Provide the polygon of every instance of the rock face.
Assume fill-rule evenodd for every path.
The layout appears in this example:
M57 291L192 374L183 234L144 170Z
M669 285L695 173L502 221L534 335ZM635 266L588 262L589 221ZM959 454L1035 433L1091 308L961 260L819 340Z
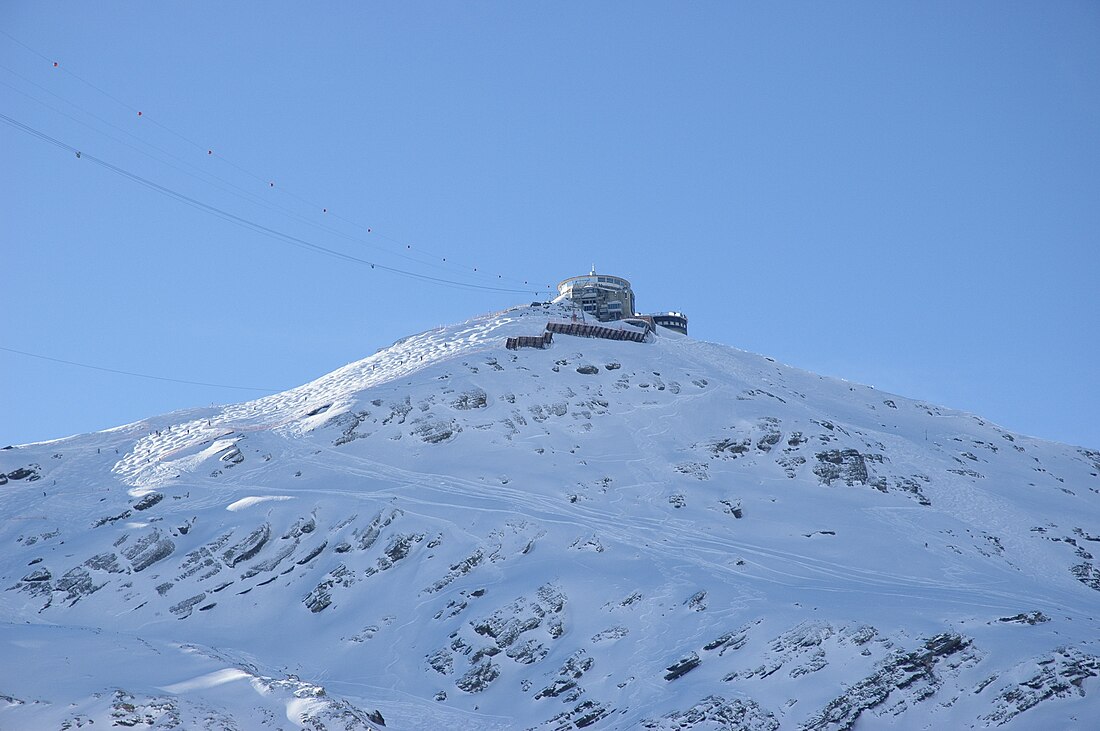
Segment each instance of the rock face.
M799 728L803 731L849 730L863 713L887 703L898 695L904 696L911 702L924 701L933 696L943 683L936 668L952 656L967 649L972 642L958 635L947 633L927 639L919 649L909 652L900 652L889 658L871 675L848 688ZM906 702L894 702L899 714L908 710Z
M766 358L677 336L642 343L557 335L546 349L507 350L504 343L570 315L542 305L509 310L415 336L291 391L243 404L181 412L91 435L0 451L0 656L12 671L0 674L0 728L415 729L562 731L569 729L803 731L874 728L1075 728L1100 715L1099 618L1095 610L1100 571L1100 453L1009 433L973 416L782 366Z
M1063 698L1085 695L1085 680L1100 676L1100 657L1085 654L1072 649L1062 648L1055 652L1037 660L1032 675L1021 682L1004 686L996 696L993 711L982 718L992 725L1004 725L1040 703L1053 698Z
M721 729L725 731L777 731L781 726L772 714L763 710L754 701L737 699L729 700L719 696L710 696L703 699L690 708L680 712L673 712L658 720L645 722L642 727L656 731L685 731L691 729Z

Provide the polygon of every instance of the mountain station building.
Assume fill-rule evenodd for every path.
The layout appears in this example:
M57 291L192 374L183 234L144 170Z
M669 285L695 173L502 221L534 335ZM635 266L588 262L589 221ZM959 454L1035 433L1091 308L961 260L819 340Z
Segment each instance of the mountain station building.
M661 326L686 335L688 319L682 312L668 312L649 315L640 315L635 312L635 297L629 281L621 277L596 273L594 266L589 274L571 277L560 282L557 286L559 294L555 302L570 302L586 316L604 322L635 318L642 319L654 325Z

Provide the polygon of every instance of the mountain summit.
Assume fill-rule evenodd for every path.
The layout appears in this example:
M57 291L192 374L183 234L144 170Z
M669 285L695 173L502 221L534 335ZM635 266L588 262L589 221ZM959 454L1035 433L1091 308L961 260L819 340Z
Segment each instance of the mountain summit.
M736 729L745 731L926 728L1087 729L1100 712L1100 452L1023 437L973 416L785 366L767 358L636 323L578 324L567 306L534 304L415 335L303 386L252 402L169 414L103 432L0 450L0 727L6 729L145 728L168 729Z

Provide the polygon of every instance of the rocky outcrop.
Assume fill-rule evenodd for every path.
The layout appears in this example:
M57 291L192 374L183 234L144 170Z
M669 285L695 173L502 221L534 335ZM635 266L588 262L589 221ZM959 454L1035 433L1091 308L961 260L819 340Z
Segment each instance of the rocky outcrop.
M134 510L141 511L147 510L155 506L164 499L164 495L162 493L152 492L147 494L132 506Z
M233 567L256 556L271 537L271 526L265 523L252 531L249 535L226 550L222 555L222 559L229 567Z
M26 480L28 482L32 482L41 479L40 466L36 464L32 464L25 467L18 468L5 474L0 473L0 485L6 484L9 480L16 481Z
M701 659L697 653L691 652L667 667L664 677L666 681L676 680L697 667L701 664Z
M174 552L175 544L158 530L153 530L152 532L140 538L122 551L123 557L130 561L132 570L136 572L142 571L153 564L166 558Z
M799 731L848 731L865 711L881 706L897 692L917 702L930 698L943 683L936 670L949 658L967 649L971 645L970 640L954 633L944 633L928 639L916 650L906 653L897 653L881 663L877 671L849 688L801 726ZM892 707L896 713L904 712L907 707L905 703Z
M728 700L716 694L703 699L687 710L670 713L660 719L643 721L642 728L654 731L689 731L696 728L726 731L777 731L779 724L773 714L760 707L756 702L750 699L738 699Z
M1100 676L1100 658L1071 648L1062 648L1049 655L1037 659L1035 671L1024 681L1003 687L994 701L994 710L980 719L992 725L1003 725L1028 710L1047 700L1077 696L1085 696L1085 680ZM982 692L980 688L974 692Z

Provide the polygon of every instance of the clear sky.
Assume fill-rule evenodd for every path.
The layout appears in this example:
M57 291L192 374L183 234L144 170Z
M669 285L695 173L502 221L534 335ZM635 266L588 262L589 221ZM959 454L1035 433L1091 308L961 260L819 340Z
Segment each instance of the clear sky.
M653 3L640 2L304 3L280 2L0 3L0 113L60 142L60 146L0 121L0 296L0 446L106 428L170 410L250 399L261 392L144 379L41 360L10 350L165 378L280 390L303 383L412 333L533 299L533 289L596 268L632 279L640 310L680 309L689 316L692 336L766 354L787 363L981 415L1013 431L1098 448L1100 440L1100 3L1070 2ZM461 288L412 278L319 252L300 241L419 275L518 291ZM218 214L127 177L107 164L217 210ZM228 214L300 240L293 243L221 215Z

